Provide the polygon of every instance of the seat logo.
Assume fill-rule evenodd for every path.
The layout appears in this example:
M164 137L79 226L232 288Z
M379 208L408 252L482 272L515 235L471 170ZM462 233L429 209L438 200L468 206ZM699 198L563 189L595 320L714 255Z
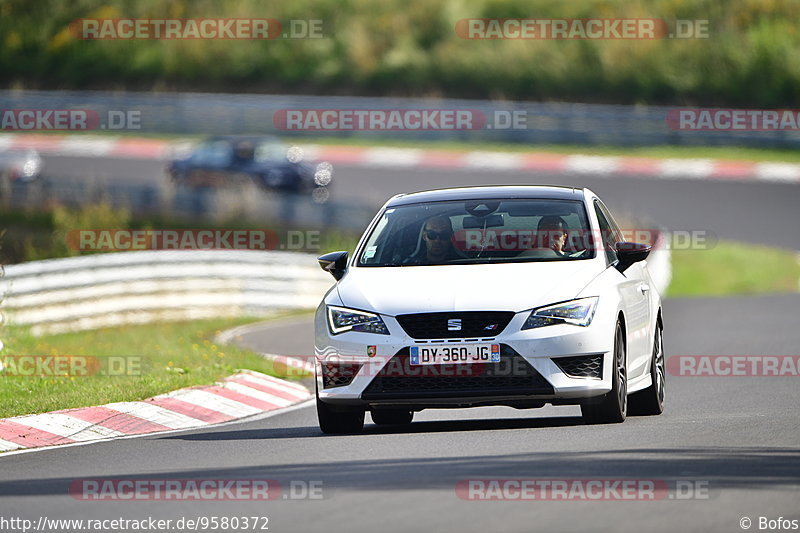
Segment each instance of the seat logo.
M447 326L448 331L460 331L462 328L462 323L461 319L448 319L448 328Z

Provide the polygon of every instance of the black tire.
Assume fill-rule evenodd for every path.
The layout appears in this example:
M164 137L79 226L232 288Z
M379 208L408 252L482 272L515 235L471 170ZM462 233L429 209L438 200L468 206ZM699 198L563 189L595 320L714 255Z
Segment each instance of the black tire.
M321 431L326 434L349 434L360 433L363 428L365 416L365 411L362 409L344 408L344 407L334 410L328 405L320 400L318 394L316 401L318 420Z
M629 403L629 410L631 415L640 415L645 416L660 415L664 411L665 389L665 357L663 347L663 338L661 325L658 324L655 334L653 353L650 370L652 382L649 387L630 396Z
M414 412L409 410L395 409L384 409L371 411L371 417L374 423L378 425L402 425L409 424L413 421Z
M626 350L622 328L622 324L618 323L616 327L614 345L614 363L612 367L612 390L598 399L591 399L581 403L581 410L584 421L588 424L597 424L620 423L625 420L627 412L627 382L626 359Z

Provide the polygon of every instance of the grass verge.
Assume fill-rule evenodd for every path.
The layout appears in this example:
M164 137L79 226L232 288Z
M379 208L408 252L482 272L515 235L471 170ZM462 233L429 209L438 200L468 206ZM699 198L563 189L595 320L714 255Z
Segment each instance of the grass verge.
M725 296L798 291L800 280L800 263L795 252L771 247L726 241L719 241L716 246L707 250L672 250L672 280L667 293L668 297L691 296Z
M6 367L0 374L0 418L115 402L139 400L184 387L210 384L243 368L283 377L282 369L255 353L232 345L218 346L212 342L218 331L264 319L260 318L232 318L129 326L89 331L34 337L24 328L7 328L4 337L5 347L0 358ZM16 360L8 355L92 356L97 358L101 375L82 376L8 376ZM274 316L278 318L298 313L285 313Z

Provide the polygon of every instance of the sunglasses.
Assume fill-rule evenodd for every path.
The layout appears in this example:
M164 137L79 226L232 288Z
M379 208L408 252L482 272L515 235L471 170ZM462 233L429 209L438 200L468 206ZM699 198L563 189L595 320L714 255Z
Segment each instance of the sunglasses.
M450 231L443 231L439 232L432 230L425 230L425 234L428 240L449 240L452 235Z

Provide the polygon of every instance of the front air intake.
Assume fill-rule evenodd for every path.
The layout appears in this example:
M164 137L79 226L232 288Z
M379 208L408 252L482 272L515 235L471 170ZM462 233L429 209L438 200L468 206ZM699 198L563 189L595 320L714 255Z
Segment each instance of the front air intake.
M602 379L603 363L603 354L597 354L597 355L562 357L552 359L561 370L570 377L593 378Z
M349 385L357 374L363 365L354 363L322 362L321 369L323 384L323 389L345 386Z

